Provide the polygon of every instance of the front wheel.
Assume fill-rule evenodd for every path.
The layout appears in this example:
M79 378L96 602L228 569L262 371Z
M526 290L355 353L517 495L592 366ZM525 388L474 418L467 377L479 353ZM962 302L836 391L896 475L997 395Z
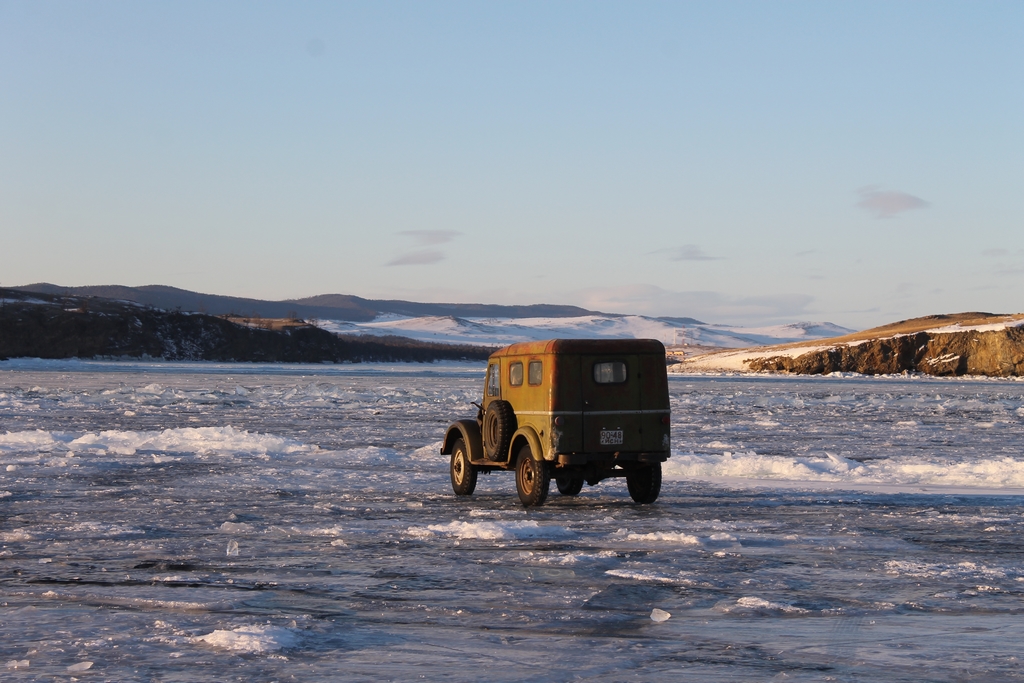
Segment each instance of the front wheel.
M648 466L644 466L629 470L626 474L627 488L632 499L638 504L649 504L655 502L660 493L662 478L662 472L661 463L655 463Z
M550 484L550 473L545 462L534 460L530 447L527 445L520 449L516 464L516 486L519 497L524 506L529 507L543 505L547 497Z
M453 490L458 495L468 496L474 492L477 481L478 471L470 462L467 450L464 441L460 438L455 441L453 445L450 463L450 473Z

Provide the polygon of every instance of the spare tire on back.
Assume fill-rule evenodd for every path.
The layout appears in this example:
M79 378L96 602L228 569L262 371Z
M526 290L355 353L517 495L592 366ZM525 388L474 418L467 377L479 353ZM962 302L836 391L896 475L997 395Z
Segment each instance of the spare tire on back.
M483 418L482 432L485 456L488 460L497 461L505 461L508 457L512 437L517 429L517 420L513 408L509 402L502 400L494 400L488 406Z

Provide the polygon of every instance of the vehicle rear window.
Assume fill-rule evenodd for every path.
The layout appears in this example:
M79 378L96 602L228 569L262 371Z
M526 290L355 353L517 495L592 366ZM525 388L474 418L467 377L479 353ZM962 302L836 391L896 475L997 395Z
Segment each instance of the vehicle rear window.
M627 381L627 367L625 363L620 361L605 362L595 363L593 367L593 377L595 382L599 384L610 384L623 383Z
M487 386L487 392L488 396L500 396L500 374L499 365L494 364L489 366Z
M523 366L522 362L515 362L510 365L509 370L509 381L511 386L521 386L523 383Z
M543 377L542 368L543 368L542 361L530 361L528 367L528 381L530 385L540 385L542 382L542 375Z

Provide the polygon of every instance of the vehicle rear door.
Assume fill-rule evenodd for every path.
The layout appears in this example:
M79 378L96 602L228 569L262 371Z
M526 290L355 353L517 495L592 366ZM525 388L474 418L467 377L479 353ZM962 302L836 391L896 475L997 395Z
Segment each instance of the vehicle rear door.
M664 356L659 354L640 355L640 391L642 414L643 452L669 451L670 441L670 428L668 418L670 411L667 374Z
M589 453L642 451L640 362L638 355L582 355L581 360L581 382L583 405L584 450Z

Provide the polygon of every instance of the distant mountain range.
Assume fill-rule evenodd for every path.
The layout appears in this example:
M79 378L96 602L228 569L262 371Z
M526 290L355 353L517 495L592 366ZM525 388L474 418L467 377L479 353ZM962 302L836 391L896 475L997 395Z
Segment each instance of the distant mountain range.
M812 340L849 334L854 331L828 322L803 322L755 328L704 323L691 317L657 317L597 312L574 306L541 304L517 306L485 304L421 303L396 300L372 300L349 295L331 294L292 300L272 301L204 294L166 286L154 285L141 287L109 286L67 287L42 283L13 289L52 296L94 297L174 311L270 318L297 318L309 321L326 330L348 336L397 336L429 343L498 346L524 341L557 338L655 338L670 346L686 346L688 355L701 349L736 348Z
M340 336L308 323L257 318L233 318L162 309L114 299L0 289L0 359L27 357L56 359L71 358L159 358L167 360L312 363L373 361L377 362L457 360L485 361L492 349L472 346L424 342L402 337Z
M515 306L487 304L421 303L397 300L372 300L350 295L328 294L292 300L274 301L206 294L162 285L150 285L139 287L112 285L64 287L48 283L37 283L11 289L58 296L96 297L131 302L171 311L199 312L214 315L257 315L268 318L283 318L293 316L303 319L320 319L359 322L368 322L387 314L407 317L438 316L521 318L563 318L599 314L576 306L542 304Z
M689 318L654 317L630 315L589 314L570 317L543 317L523 318L497 317L475 318L452 316L429 316L407 317L387 315L369 322L334 321L323 319L317 323L325 329L345 335L396 335L428 342L499 346L520 342L556 338L644 338L661 340L668 347L686 347L689 354L701 348L739 348L819 339L847 334L853 330L829 323L812 323L804 322L756 328L708 324Z

